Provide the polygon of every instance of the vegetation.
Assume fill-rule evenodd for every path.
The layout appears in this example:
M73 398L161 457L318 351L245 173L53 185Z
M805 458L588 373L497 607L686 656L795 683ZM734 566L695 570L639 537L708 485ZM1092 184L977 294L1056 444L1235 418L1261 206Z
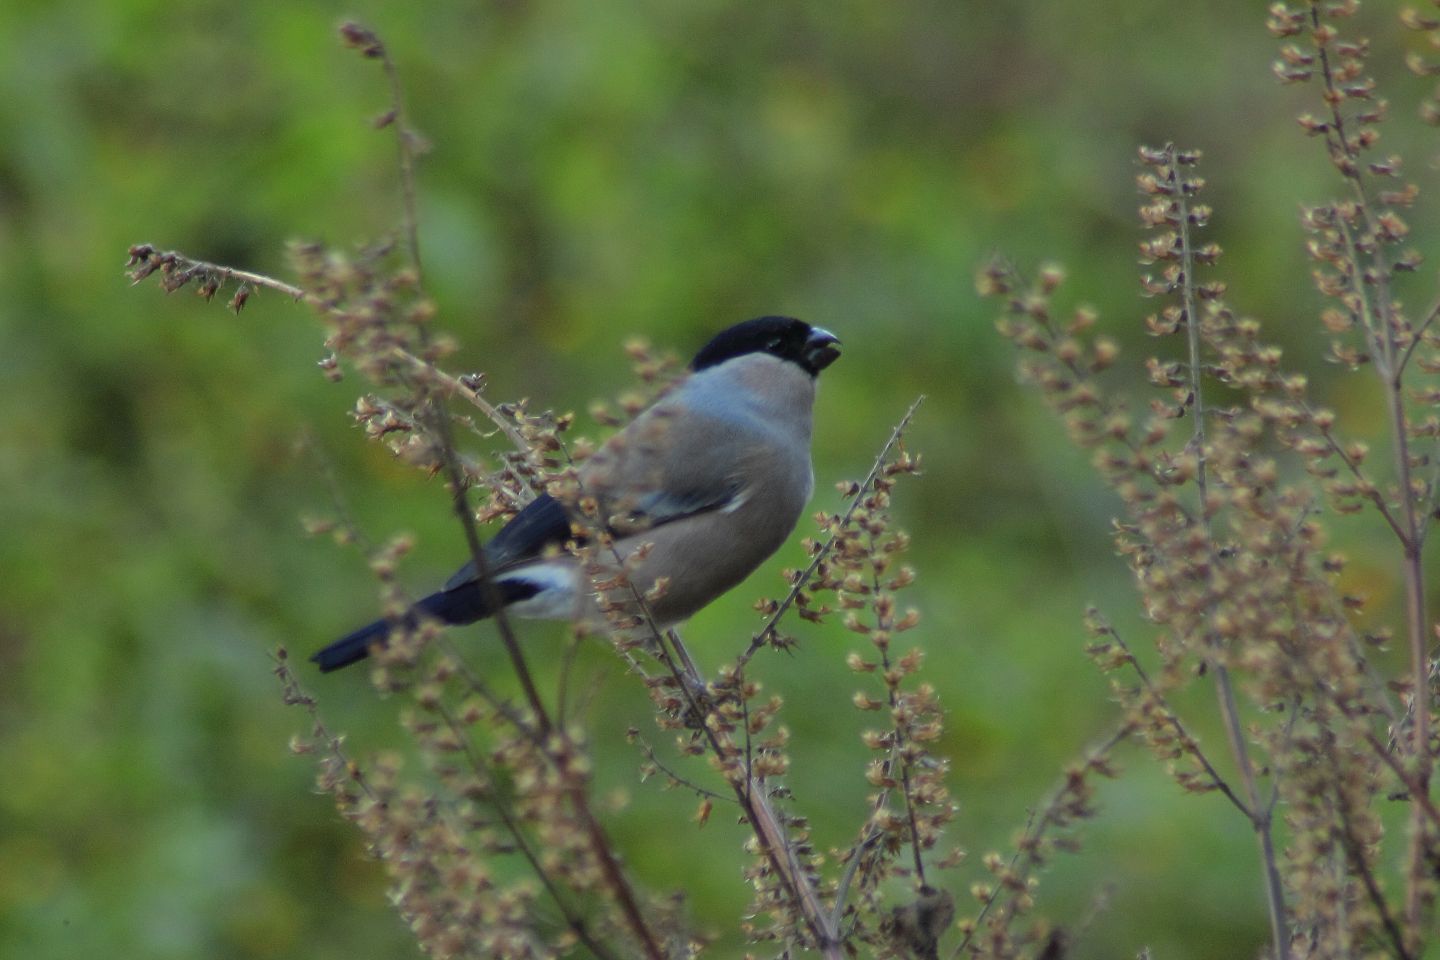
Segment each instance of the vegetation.
M1073 24L1048 7L856 16L711 10L601 20L563 5L495 9L479 42L470 22L412 24L438 62L485 47L465 124L442 119L453 73L400 90L412 59L351 22L342 39L380 66L377 127L396 144L396 165L349 133L356 111L297 108L272 158L247 154L263 98L203 87L165 105L79 80L92 147L133 161L137 131L155 135L160 166L116 165L114 228L157 223L184 253L131 244L131 277L228 301L244 328L184 303L69 295L55 285L84 255L37 171L74 172L54 152L66 119L32 119L9 160L29 262L10 257L20 311L3 329L19 457L7 472L12 599L0 603L4 757L15 778L0 839L0 941L28 955L405 955L407 933L433 956L874 954L880 956L1422 956L1433 939L1436 847L1432 643L1424 548L1435 509L1436 316L1407 219L1419 193L1378 140L1386 88L1416 92L1362 36L1387 27L1340 3L1272 7L1281 81L1312 93L1300 126L1326 148L1333 182L1270 145L1287 124L1240 121L1211 141L1203 102L1159 134L1206 142L1209 169L1251 168L1225 189L1202 182L1196 150L1141 148L1143 292L1160 303L1143 325L1164 354L1142 365L1156 395L1137 399L1124 371L1134 332L1109 323L1130 240L1063 184L1083 171L1123 183L1124 164L1086 161L1109 132L993 119L981 151L947 110L995 111L1045 70L1083 70L1069 27L1164 40L1155 23ZM639 387L581 417L559 411L625 383L595 347L641 331L682 346L737 318L777 309L835 326L848 345L818 410L818 530L684 633L615 641L529 625L406 636L372 672L381 701L341 675L319 680L289 658L366 618L364 575L320 540L360 549L393 612L535 492L574 484L573 465L676 373L673 359L636 340L626 347ZM1081 307L1061 308L1062 271L993 261L978 274L1032 383L1097 470L1098 487L1033 406L993 374L1007 363L957 285L978 254L977 231L1025 259L1048 249L1072 259ZM392 201L401 227L377 244L295 242L282 268L262 249L312 215L339 237L375 233ZM1284 209L1299 199L1317 295L1298 292L1284 224L1247 208ZM294 740L363 842L324 809L277 750L302 715ZM335 95L353 63L317 72L286 59L285 97ZM947 58L966 27L999 79L967 92ZM295 375L309 337L291 300L308 304L326 328L320 378ZM366 382L353 415L379 453L366 455L332 416L354 373ZM45 55L45 13L14 13L32 43L11 76ZM1208 232L1232 204L1255 218L1220 250ZM339 172L350 179L330 212L302 198ZM1239 51L1257 24L1228 28L1218 5L1210 36ZM1177 98L1229 88L1213 62ZM219 192L204 165L260 171ZM190 226L143 216L140 196L160 198ZM1159 86L1172 74L1143 43L1134 53ZM700 25L737 38L713 49L688 41ZM1440 22L1406 11L1415 38L1440 36ZM312 542L286 525L302 503ZM1314 325L1250 320L1314 312ZM1162 763L1124 762L1137 741ZM1101 541L1110 513L1121 564ZM386 920L382 886L406 923Z

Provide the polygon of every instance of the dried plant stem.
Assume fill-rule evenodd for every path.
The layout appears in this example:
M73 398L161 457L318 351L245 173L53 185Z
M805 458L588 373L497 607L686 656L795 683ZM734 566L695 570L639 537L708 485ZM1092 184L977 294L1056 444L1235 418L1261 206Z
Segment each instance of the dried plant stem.
M1147 694L1163 707L1165 719L1177 736L1183 748L1203 769L1214 787L1224 796L1248 819L1253 820L1255 815L1247 804L1220 774L1198 743L1190 734L1142 665L1115 629L1106 627L1106 635L1125 652L1127 661L1145 688Z
M1359 464L1336 438L1332 426L1325 424L1319 427L1320 436L1324 439L1330 451L1338 457L1350 473L1365 491L1368 498L1397 537L1403 541L1407 535L1405 530L1395 516L1378 487L1371 483ZM1315 409L1306 402L1303 407L1308 417L1313 421L1317 419Z
M755 776L747 762L743 776L726 775L744 816L754 832L762 850L803 916L818 949L829 960L841 960L844 956L837 920L825 911L814 886L798 859L761 778ZM697 696L697 691L706 691L707 685L679 635L671 630L668 637L676 652L674 656L662 653L662 661L667 666L686 700L688 709L698 716L708 717L710 710ZM702 721L706 739L714 756L724 761L730 751L710 723Z
M840 960L845 956L838 929L824 909L814 886L797 860L768 794L759 780L747 772L744 784L735 784L735 791L746 817L766 847L772 863L781 870L786 882L793 890L816 942L816 947L827 960Z
M482 590L491 595L487 598L503 645L522 688L535 727L518 716L512 718L518 729L527 734L563 779L565 794L610 890L632 932L651 960L663 960L664 952L640 909L638 899L614 852L613 845L591 807L585 780L577 775L566 761L575 751L575 745L566 731L556 726L542 700L489 569L473 511L469 508L465 479L454 445L442 397L427 392L426 400L432 407L431 425L436 434L451 493L454 512L462 527Z
M1277 960L1289 960L1290 938L1284 894L1273 839L1273 822L1269 805L1262 802L1228 667L1213 658L1210 667L1214 679L1219 709L1245 794L1245 803L1238 805L1248 814L1260 846L1273 946ZM1190 446L1196 459L1195 481L1199 502L1196 514L1214 563L1217 559L1210 523L1206 438L1206 413L1203 390L1202 342L1194 276L1195 264L1189 208L1185 187L1177 173L1177 158L1173 144L1166 148L1177 213L1181 271L1179 287L1188 343L1191 411L1193 430Z
M394 62L385 46L380 43L378 53L391 93L391 110L387 117L389 126L394 130L402 193L403 223L408 254L416 273L418 285L423 286L419 238L415 168L414 133L408 125L402 88Z
M910 774L910 762L906 755L906 739L902 724L897 722L892 727L896 743L894 754L900 768L902 795L905 803L906 819L909 830L915 874L920 889L928 888L924 867L920 834L915 809L914 797ZM895 685L887 682L887 697L892 717L898 716L901 706ZM892 668L887 645L877 645L884 673L888 676ZM882 590L879 574L872 570L872 595L879 596ZM885 618L877 616L876 631L889 631L893 625ZM871 536L871 552L877 552L877 545Z
M1422 552L1424 538L1421 507L1413 481L1402 374L1421 332L1413 332L1410 348L1401 353L1397 337L1398 322L1390 289L1392 267L1384 254L1375 213L1366 190L1358 148L1346 131L1346 123L1339 105L1345 100L1336 80L1327 43L1319 42L1322 26L1320 5L1311 5L1310 20L1331 117L1326 139L1337 168L1351 184L1357 207L1371 240L1370 268L1363 280L1374 285L1373 299L1362 287L1360 252L1342 217L1337 217L1351 255L1350 285L1360 305L1364 326L1373 343L1376 370L1382 380L1395 459L1397 493L1403 508L1404 529L1400 536L1406 594L1406 622L1410 653L1413 724L1412 752L1415 769L1413 795L1429 795L1433 761L1430 750L1431 692ZM1423 924L1428 841L1425 813L1417 802L1412 809L1405 919L1411 947L1418 944ZM1436 316L1433 308L1422 326L1428 327Z
M638 901L613 851L613 846L590 806L584 779L575 773L568 761L576 752L573 742L566 732L550 723L542 703L539 714L529 717L505 704L465 663L451 648L451 655L468 687L503 715L522 735L526 736L563 779L565 794L585 834L610 890L633 933L651 960L664 960L664 953L640 910Z
M663 960L664 952L640 909L637 897L614 852L613 845L591 808L585 780L575 774L563 760L574 752L574 745L567 733L554 724L541 698L509 619L498 587L491 576L473 512L468 503L466 482L455 448L443 396L425 390L427 403L433 411L432 427L436 432L451 491L454 512L462 527L482 590L486 593L502 643L518 679L536 725L532 737L563 778L566 796L611 892L634 935L651 960Z
M541 699L504 608L503 599L490 574L475 520L467 499L468 484L456 453L452 430L443 394L437 393L429 382L423 380L414 385L439 443L439 450L452 496L452 507L461 525L488 606L495 611L494 618L504 646L536 720L541 738L549 733L552 723ZM414 273L416 292L424 298L423 266L419 243L414 167L413 135L407 125L401 86L396 68L386 46L372 31L363 31L370 42L364 53L380 60L389 85L391 101L386 123L394 130L402 189L403 226L406 238L407 258ZM423 354L431 343L428 324L419 323L414 326Z
M840 960L844 957L838 924L824 908L814 885L798 860L762 779L755 776L747 763L742 777L727 776L743 814L754 832L766 857L799 908L819 951L829 960ZM706 691L707 683L677 632L669 631L668 638L675 651L674 657L662 652L662 660L671 672L690 709L698 716L707 717L710 711L697 697L697 691ZM723 761L729 752L712 725L704 721L705 736L714 755Z
M795 580L790 590L736 662L737 672L742 670L759 650L775 636L779 621L792 605L805 586L810 582L819 566L832 551L841 534L848 526L862 499L861 494L874 483L882 471L891 451L901 438L919 407L926 398L922 393L915 399L892 431L890 436L877 455L868 474L855 490L851 503L828 539L812 558L809 564Z
M321 719L315 699L305 692L298 678L290 667L288 651L282 646L277 649L273 657L274 665L273 672L281 683L285 704L303 707L311 722L313 736L324 742L325 748L343 769L347 770L351 779L369 799L376 799L369 784L359 772L359 766L344 752L342 737L332 734Z
M530 446L513 421L492 404L477 390L460 379L442 370L434 364L399 347L392 347L392 354L395 358L410 363L419 377L430 382L448 395L455 395L475 407L501 431L517 450L523 453L528 451Z
M135 244L129 249L132 266L138 266L131 273L132 283L139 283L156 270L191 276L212 278L219 285L233 281L254 288L271 290L283 294L292 300L323 309L325 305L313 294L303 288L264 274L197 259L176 251L160 251L150 244ZM511 419L492 404L476 389L432 363L398 346L390 347L392 358L409 364L424 384L459 397L476 408L502 432L517 450L525 453L529 445Z
M1359 876L1367 896L1379 915L1383 926L1399 960L1413 960L1414 955L1392 913L1366 858L1362 842L1355 834L1353 823L1356 814L1350 810L1344 788L1339 782L1333 784L1336 804L1339 812L1335 829L1351 870ZM1343 767L1336 753L1333 737L1327 735L1321 737L1321 743L1332 769L1338 770Z
M651 745L641 737L636 736L635 740L646 760L671 781L674 786L694 793L698 796L728 803L733 802L734 798L702 786L688 779L661 760Z
M752 775L747 746L747 762L742 777L726 775L743 813L773 870L790 893L818 947L828 960L842 960L841 943L837 927L831 923L807 874L799 863L761 780ZM706 679L676 630L661 631L642 591L626 577L624 585L639 613L640 625L648 630L653 645L652 652L667 671L684 698L687 710L694 717L702 718L701 727L713 756L722 764L727 763L730 751L718 732L708 721L714 709ZM598 541L607 544L613 559L624 568L624 560L610 536L600 536ZM573 467L569 452L562 446L562 452ZM743 664L736 669L736 677L743 676Z
M1365 736L1367 743L1375 753L1391 770L1408 791L1411 802L1416 804L1429 820L1432 826L1440 829L1440 810L1429 795L1418 789L1419 785L1413 773L1407 769L1391 748L1368 730Z
M837 885L831 912L832 923L838 928L843 916L849 889L857 873L861 858L884 834L881 830L873 827L852 846L841 877ZM888 800L888 788L877 795L871 810L871 818L880 811Z
M227 282L236 282L244 286L267 289L283 294L295 301L303 301L313 305L317 302L311 294L301 288L266 275L195 259L173 251L161 251L149 243L136 243L129 248L129 266L134 268L129 275L133 285L141 282L157 270L174 281L165 285L167 292L173 291L193 279L202 279L201 291L207 298ZM205 280L214 280L213 290L204 285Z
M618 960L618 955L595 937L582 917L569 905L542 862L539 855L521 826L503 802L493 802L490 807L558 909L565 924L585 946L601 960ZM495 784L495 773L481 752L475 750L466 731L449 710L440 705L436 709L461 749L472 770L487 784Z
M592 851L597 859L608 886L619 904L628 924L647 955L654 960L664 960L664 952L641 912L633 891L614 853L612 844L591 808L584 782L571 775L567 779L567 795L583 829L591 840Z
M1397 379L1403 375L1415 350L1422 341L1429 329L1440 317L1440 300L1436 300L1426 312L1425 317L1414 331L1412 337L1397 362L1394 376Z
M1019 879L1043 864L1044 858L1041 852L1041 842L1048 831L1068 821L1066 809L1076 782L1076 775L1067 771L1062 785L1055 790L1040 811L1031 810L1016 849L1008 863L1005 872ZM1029 888L1023 882L995 884L982 903L973 923L952 952L952 960L961 956L972 941L982 922L1006 893L1014 900ZM1105 739L1086 751L1084 767L1090 768L1107 757L1116 746L1137 732L1138 726L1126 718ZM1023 862L1024 866L1017 875L1016 867Z
M1284 894L1274 845L1272 806L1261 800L1227 669L1215 664L1217 694L1228 740L1235 755L1251 810L1251 820L1260 845L1272 938L1278 960L1288 960L1290 940Z
M432 400L435 405L435 415L430 418L440 441L440 450L452 496L452 508L463 530L487 604L494 612L494 619L504 647L539 729L537 733L542 738L549 734L554 725L541 698L508 617L497 585L493 582L473 512L469 505L464 474L455 451L443 400L437 397Z

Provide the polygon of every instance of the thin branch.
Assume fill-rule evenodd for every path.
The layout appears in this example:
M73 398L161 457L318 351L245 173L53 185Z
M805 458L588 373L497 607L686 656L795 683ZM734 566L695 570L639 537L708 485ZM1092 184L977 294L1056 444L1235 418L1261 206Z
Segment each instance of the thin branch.
M382 43L379 47L379 55L390 90L392 104L388 123L394 130L402 194L403 220L409 257L416 272L417 286L424 286L420 251L415 170L415 132L409 127L402 89L396 66L386 47Z
M415 369L417 375L448 395L455 395L480 410L506 437L519 452L528 454L531 445L520 432L514 421L487 400L480 392L460 378L447 373L435 364L397 346L390 349L394 358L410 363Z
M453 511L461 524L482 594L494 617L505 650L544 736L552 725L505 611L499 588L493 581L467 495L468 484L458 458L444 397L422 379L417 385L418 398L429 413L430 427L438 439L438 448L451 491ZM395 66L384 43L374 32L353 23L341 27L342 36L363 49L365 56L380 59L390 90L389 125L395 128L403 198L403 224L407 241L407 257L415 277L415 291L424 298L423 268L418 238L418 218L415 199L414 162L412 134L407 130L402 91ZM426 352L431 342L429 325L417 322L414 326L422 352Z
M1336 454L1362 488L1368 492L1368 499L1375 506L1394 534L1404 543L1407 535L1376 485L1369 479L1361 468L1359 462L1352 458L1335 436L1331 427L1322 425L1319 432L1332 453ZM1302 407L1311 423L1315 423L1320 419L1314 409L1309 404L1302 401Z
M316 296L303 288L264 274L198 259L177 251L159 251L153 245L141 243L130 246L129 274L133 286L158 271L170 278L167 293L192 281L204 282L212 279L221 286L229 282L239 282L253 288L268 289L285 295L294 301L325 308ZM391 346L391 358L409 363L426 385L439 388L447 395L457 396L475 407L501 431L519 452L528 452L529 445L516 426L513 420L484 398L483 394L460 378L446 372L434 363L398 346Z
M602 960L618 960L618 955L594 936L581 916L566 902L558 886L549 874L519 822L514 818L504 802L494 798L490 806L558 909L567 926L586 947ZM495 773L481 751L475 750L468 733L457 721L451 712L442 705L437 705L437 710L461 748L463 754L476 775L489 786L496 783Z
M1062 818L1062 810L1073 786L1073 778L1067 774L1061 786L1056 788L1038 815L1032 809L1027 817L1026 826L1006 869L1007 874L1014 874L1015 867L1023 858L1026 862L1026 869L1032 869L1040 864L1039 842L1046 832ZM1009 893L1013 899L1029 889L1023 882L1018 886L1011 884L994 884L969 929L951 954L952 959L960 957L972 941L982 922L994 907L1003 893ZM1093 765L1098 759L1107 755L1120 743L1136 732L1138 726L1128 720L1122 720L1109 736L1085 753L1086 766Z
M566 759L575 746L562 728L534 726L526 716L516 711L497 696L450 646L449 651L467 685L484 699L533 744L563 779L566 798L570 802L610 890L633 932L651 960L663 960L664 954L643 916L631 887L614 854L611 842L590 807L583 780L576 780L572 765Z
M1421 342L1426 332L1440 317L1440 299L1437 299L1427 311L1424 318L1419 327L1414 330L1410 342L1406 347L1397 364L1396 375L1397 379L1404 373L1415 350Z
M1289 931L1282 883L1273 841L1273 820L1268 805L1262 814L1259 791L1250 761L1228 672L1224 666L1215 663L1213 671L1216 675L1216 686L1226 733L1241 771L1242 781L1254 813L1251 820L1260 844L1272 931L1272 938L1278 960L1289 958Z
M882 831L873 828L852 846L841 877L837 886L831 913L831 922L838 929L843 918L849 888L855 877L863 855L879 841L884 834Z
M853 880L863 853L870 849L885 834L882 830L872 827L852 845L845 860L846 865L836 889L832 911L832 922L838 926L843 916L849 887ZM891 788L887 787L876 794L867 823L884 808L889 798ZM896 744L891 744L891 763L897 750Z
M1369 899L1381 918L1382 924L1400 960L1413 960L1415 955L1407 945L1405 936L1391 913L1388 904L1366 859L1363 842L1354 834L1352 827L1353 813L1349 807L1340 775L1341 763L1335 751L1333 732L1325 729L1318 740L1331 767L1336 774L1331 784L1337 809L1335 830L1351 870L1360 877Z
M1283 890L1272 835L1272 819L1262 803L1247 742L1243 730L1228 668L1216 658L1210 657L1220 712L1246 795L1242 809L1247 810L1260 844L1273 946L1277 960L1288 960L1290 953L1290 935ZM1166 160L1176 208L1177 229L1181 247L1179 288L1184 312L1189 354L1189 375L1194 428L1191 443L1197 462L1195 480L1199 503L1197 520L1213 558L1215 550L1209 515L1207 458L1201 356L1201 334L1194 277L1195 261L1190 228L1190 214L1185 188L1178 173L1178 159L1173 144L1166 147Z
M1405 536L1401 537L1406 598L1406 618L1414 711L1412 751L1417 789L1428 797L1433 763L1430 748L1431 726L1431 695L1421 529L1424 522L1418 512L1409 451L1409 431L1402 385L1403 362L1397 362L1396 318L1389 284L1393 268L1384 254L1380 231L1366 189L1358 153L1345 133L1340 104L1344 98L1337 86L1326 43L1315 40L1334 131L1346 161L1335 165L1351 184L1369 236L1375 238L1370 255L1374 287L1374 307L1379 313L1387 367L1382 371L1400 499L1405 509ZM1405 914L1407 932L1418 942L1424 925L1425 904L1424 883L1428 846L1426 822L1417 805L1412 813ZM1370 310L1371 298L1358 288L1359 254L1347 230L1343 231L1353 256L1352 282L1364 310ZM1318 3L1309 10L1313 37L1322 29ZM1337 215L1337 223L1344 229L1344 218Z
M1440 810L1426 792L1418 790L1418 782L1413 775L1385 744L1380 741L1372 732L1367 731L1365 735L1366 741L1379 758L1388 766L1408 792L1408 799L1419 807L1436 827L1440 827Z
M727 776L746 819L751 825L761 846L775 871L789 889L816 942L816 946L828 960L843 960L844 954L837 929L819 899L817 891L798 860L762 781L747 768L740 777ZM706 717L711 712L697 699L696 692L706 690L705 678L693 667L693 662L678 634L671 631L669 636L680 657L665 659L689 707L697 716ZM701 723L714 755L723 763L728 753L711 723ZM676 659L691 666L681 667Z
M294 301L303 301L313 305L317 302L313 296L301 288L259 273L243 270L189 257L176 251L160 251L149 243L137 243L129 248L128 272L132 285L139 283L157 271L162 273L162 285L168 294L193 281L200 282L199 292L208 299L226 283L234 281L248 287L268 289L284 294ZM232 301L232 307L238 310L245 300L237 295L238 302Z
M439 439L440 450L451 488L454 512L462 526L480 586L494 617L502 642L539 728L536 732L541 743L558 733L558 743L543 752L555 752L556 768L562 772L566 794L610 890L638 941L652 960L662 960L664 953L641 911L635 893L618 862L612 844L592 810L584 780L578 779L560 759L575 748L565 730L556 728L544 706L507 615L498 585L494 582L466 494L467 485L457 457L444 396L422 384L422 398L433 412L432 427ZM423 290L414 171L413 133L408 129L397 71L383 44L377 46L392 94L392 113L401 175L407 244L418 291ZM422 349L429 344L429 330L425 324L416 325Z
M313 735L324 741L326 748L342 769L346 770L349 777L371 800L375 800L375 794L359 770L359 766L348 757L343 748L341 737L330 733L320 717L317 704L314 698L305 692L298 678L290 668L287 650L283 646L278 648L273 656L274 664L273 672L281 682L285 704L301 706L311 719Z
M900 702L895 686L886 680L887 697L892 719L892 729L897 749L895 755L899 762L902 792L910 835L915 873L921 888L929 887L925 875L919 828L910 778L910 762L905 753L906 738L898 718L900 714ZM891 666L887 645L877 644L885 677L890 674ZM877 618L875 630L888 632L892 626L888 619L879 615L878 604L876 608ZM881 593L881 585L878 573L872 568L872 596L879 597ZM873 556L877 551L875 536L870 534L870 552Z
M580 646L583 638L578 631L572 630L563 652L558 673L556 701L556 724L564 730L567 724L567 713L570 684Z
M1179 717L1131 650L1115 630L1107 626L1106 633L1126 654L1126 659L1149 694L1163 709L1165 718L1177 735L1183 748L1202 768L1215 788L1223 795L1248 819L1254 821L1255 815L1246 804L1234 791L1211 762L1196 740L1182 724Z
M779 622L814 575L819 566L830 554L843 531L847 528L863 497L862 493L873 484L883 469L892 449L899 441L921 403L927 398L922 394L913 401L876 457L868 474L855 490L851 503L828 539L816 553L802 573L795 580L790 590L760 631L755 634L746 650L735 661L736 668L742 670L749 661L775 634Z
M650 763L675 785L702 797L718 800L728 803L737 803L735 798L709 789L693 782L680 774L660 759L653 748L644 738L637 735L634 738L642 753Z

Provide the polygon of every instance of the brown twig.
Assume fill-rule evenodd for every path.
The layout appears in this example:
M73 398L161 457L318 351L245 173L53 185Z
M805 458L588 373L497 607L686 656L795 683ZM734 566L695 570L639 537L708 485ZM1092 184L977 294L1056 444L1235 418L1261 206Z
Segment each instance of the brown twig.
M1196 516L1214 562L1218 560L1210 524L1201 335L1194 275L1196 263L1191 234L1192 221L1186 188L1178 174L1178 156L1173 144L1165 147L1167 169L1177 212L1176 225L1180 246L1180 293L1187 336L1193 431L1190 446L1196 458L1195 481L1198 501ZM1212 656L1210 665L1225 731L1240 774L1247 802L1237 805L1247 812L1260 846L1271 929L1272 944L1277 960L1288 960L1290 953L1290 934L1284 895L1273 839L1273 822L1259 791L1228 668Z
M901 705L896 686L886 680L887 699L892 719L892 728L896 750L895 755L899 763L902 796L904 800L907 826L910 834L910 842L917 885L922 889L928 888L923 861L921 840L910 773L910 762L906 754L907 739L899 719ZM888 677L892 668L887 645L876 644L884 673ZM872 568L872 596L879 596L882 588L878 572ZM876 631L889 631L894 625L878 614L875 626ZM877 546L873 533L870 537L870 553L875 554Z
M1013 874L1017 865L1024 861L1026 871L1040 865L1040 842L1048 830L1065 820L1066 800L1070 797L1076 781L1075 775L1067 773L1061 786L1056 788L1038 814L1032 808L1027 818L1025 827L1006 868L1006 872ZM951 953L952 960L961 956L972 941L980 925L999 901L1002 894L1008 893L1013 899L1029 889L1025 884L1004 883L994 885L984 900L971 926ZM1124 719L1108 737L1085 752L1085 768L1091 767L1104 758L1119 744L1136 732L1137 728L1133 722Z
M652 960L663 960L664 952L639 907L638 900L615 855L612 844L590 805L586 785L562 759L576 749L565 730L556 728L542 700L506 612L504 601L491 573L467 496L467 483L456 453L444 396L422 383L420 392L425 408L432 412L431 425L439 441L439 449L451 489L453 510L463 530L479 583L495 621L503 645L538 727L535 740L549 753L554 752L555 767L563 774L566 795L612 894L635 937ZM417 292L423 289L414 170L414 135L408 128L397 70L384 45L377 40L366 52L372 57L376 48L389 83L392 99L390 117L395 131L402 186L405 230L409 258L416 277ZM416 325L422 349L429 345L429 328L425 324ZM551 745L552 734L559 742Z
M892 449L900 440L917 410L926 398L924 394L917 396L895 427L877 455L867 476L853 491L852 502L833 529L831 535L817 551L807 566L795 579L790 590L735 662L736 672L740 673L757 652L774 636L780 620L812 578L820 565L832 551L843 531L847 529L862 499L864 491L870 488L881 473Z
M1326 135L1337 169L1351 184L1357 208L1373 241L1367 280L1375 286L1373 298L1359 285L1360 253L1340 216L1335 219L1344 232L1352 264L1349 280L1380 349L1375 368L1382 378L1393 449L1399 499L1404 508L1404 530L1401 539L1414 719L1412 748L1416 785L1420 793L1429 794L1433 760L1430 749L1431 723L1431 696L1423 557L1422 519L1414 490L1402 376L1411 351L1400 354L1396 338L1397 322L1389 284L1393 267L1385 256L1376 219L1363 176L1358 149L1347 134L1340 104L1346 99L1337 84L1327 42L1322 37L1321 5L1310 8L1310 23L1332 121ZM1412 815L1405 916L1410 945L1418 941L1423 924L1425 876L1428 844L1426 822L1417 804ZM1372 309L1379 313L1377 318L1368 319ZM1435 319L1433 310L1424 325Z
M497 816L511 839L558 909L565 924L585 946L601 960L619 960L619 955L598 939L577 911L569 905L556 882L551 876L524 830L503 801L496 800L488 806ZM449 710L437 703L436 709L460 748L467 762L482 781L493 785L496 781L495 772L481 752L475 750L466 731Z
M1125 654L1127 662L1136 674L1150 697L1162 707L1166 721L1175 732L1183 750L1191 756L1202 768L1210 779L1211 785L1230 801L1232 805L1248 819L1253 820L1255 815L1220 774L1198 743L1183 725L1178 715L1155 684L1149 674L1125 642L1114 629L1107 626L1106 633Z

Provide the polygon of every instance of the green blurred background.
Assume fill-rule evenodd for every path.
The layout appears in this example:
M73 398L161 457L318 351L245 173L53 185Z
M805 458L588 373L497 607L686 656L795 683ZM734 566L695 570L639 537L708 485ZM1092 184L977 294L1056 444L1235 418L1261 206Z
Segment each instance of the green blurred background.
M793 313L838 331L847 352L825 377L816 417L817 506L834 505L833 481L858 477L913 396L928 394L912 436L927 474L900 487L896 511L913 536L929 678L943 695L959 816L951 836L976 856L944 881L961 895L1055 783L1061 765L1114 722L1105 684L1082 655L1082 607L1098 601L1139 646L1149 639L1107 534L1114 505L1032 395L1014 384L1012 354L973 291L973 269L993 251L1069 265L1072 296L1096 305L1133 362L1145 355L1135 264L1135 145L1172 139L1202 149L1234 303L1262 318L1362 434L1376 423L1368 379L1330 380L1295 213L1335 189L1319 144L1305 140L1291 118L1314 93L1275 85L1262 4L976 2L502 2L466 4L12 0L0 7L0 775L0 957L406 957L415 950L360 842L285 745L304 719L281 704L268 655L280 643L304 653L374 615L376 589L360 555L303 536L298 516L327 510L331 493L297 437L313 434L365 530L377 538L405 529L419 538L405 581L420 590L448 574L463 552L441 489L364 441L347 416L360 382L323 379L319 328L306 310L260 294L239 318L190 297L126 287L123 251L137 240L285 276L284 242L298 236L344 245L390 232L398 217L392 141L367 125L386 103L380 71L335 42L338 21L352 15L380 31L399 61L415 123L435 145L422 167L420 208L429 285L463 350L450 366L489 374L492 397L578 410L631 384L620 343L636 333L685 356L722 325L765 312ZM1127 748L1082 852L1046 874L1039 910L1072 928L1109 892L1074 956L1253 956L1267 936L1252 835L1220 797L1184 798L1147 757ZM594 715L601 794L629 797L609 821L641 883L657 893L688 884L695 921L728 957L745 903L736 828L726 814L697 829L690 798L637 783L625 726L653 730L638 690L596 654L583 667L601 683ZM797 799L823 847L846 844L863 814L865 789L846 633L806 627L796 656L762 658L767 688L786 695ZM1394 8L1377 3L1362 21L1397 113L1385 134L1429 184L1432 141L1410 118L1423 84L1403 73ZM793 544L753 581L694 620L687 635L708 664L731 654L755 626L752 599L781 591L777 570L802 558ZM395 703L378 700L360 672L306 680L357 750L396 742ZM1383 607L1392 589L1388 553L1363 519L1338 531L1357 559L1351 575ZM1220 751L1209 689L1185 698L1198 731ZM561 641L543 626L530 632L550 677ZM493 637L479 629L463 640L481 664L494 655Z

